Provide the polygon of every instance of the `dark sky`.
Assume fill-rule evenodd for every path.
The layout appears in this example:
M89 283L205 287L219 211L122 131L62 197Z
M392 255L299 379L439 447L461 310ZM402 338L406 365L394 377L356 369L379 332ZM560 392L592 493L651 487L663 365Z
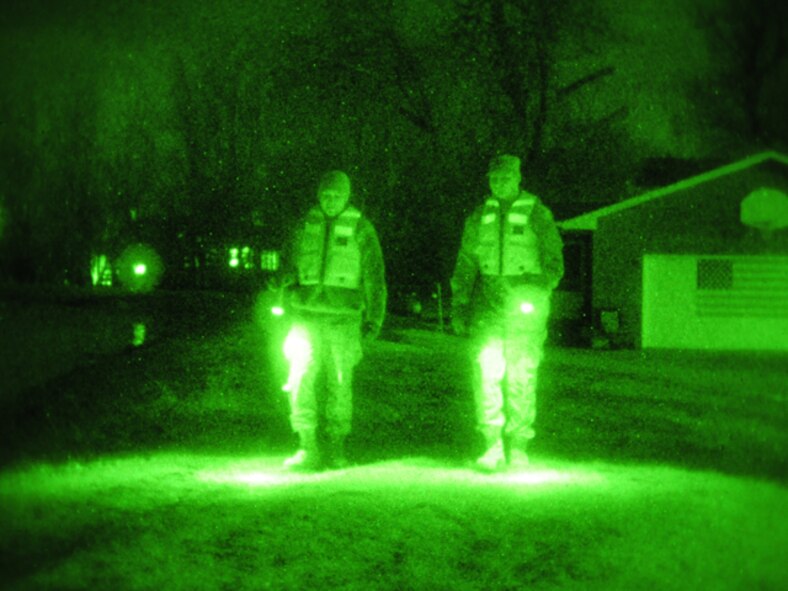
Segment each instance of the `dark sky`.
M599 3L610 21L605 34L600 37L598 52L586 56L569 42L564 44L555 59L556 76L568 82L585 73L595 60L614 64L617 74L585 99L578 109L594 118L615 102L626 102L629 112L625 124L633 139L650 152L688 156L707 152L715 137L696 125L693 110L686 106L685 84L712 68L719 57L709 52L705 38L694 21L691 3L679 0L641 0L637 2L603 0ZM231 36L241 27L256 27L261 37L277 38L283 31L303 33L326 26L325 15L316 2L188 2L184 0L136 2L81 0L62 1L36 0L28 2L16 1L6 4L1 26L10 34L1 45L4 58L42 68L59 59L56 55L44 57L40 53L75 54L90 62L116 59L113 52L126 50L150 54L203 44L216 37ZM399 30L408 42L428 44L437 38L449 20L446 1L427 2L414 0L395 2Z

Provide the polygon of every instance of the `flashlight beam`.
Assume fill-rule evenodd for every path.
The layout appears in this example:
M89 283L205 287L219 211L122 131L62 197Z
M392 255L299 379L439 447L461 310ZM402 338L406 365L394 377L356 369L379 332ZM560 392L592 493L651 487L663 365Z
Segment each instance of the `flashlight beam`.
M311 360L312 354L312 347L305 329L296 326L291 329L285 340L283 349L285 357L290 362L290 367L287 381L282 388L285 392L297 393L304 375Z

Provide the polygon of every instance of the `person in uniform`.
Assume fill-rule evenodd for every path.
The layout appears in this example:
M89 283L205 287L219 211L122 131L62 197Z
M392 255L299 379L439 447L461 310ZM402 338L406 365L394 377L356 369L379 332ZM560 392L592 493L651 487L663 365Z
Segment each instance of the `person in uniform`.
M291 364L290 376L284 389L290 393L290 424L300 439L297 453L285 461L286 467L296 470L315 470L323 467L341 468L347 465L344 444L352 423L352 385L354 369L363 356L362 342L374 340L379 334L385 315L387 294L382 253L376 231L370 221L351 203L351 183L347 174L334 169L321 178L317 192L318 204L310 209L299 225L291 244L290 271L285 306L293 322L285 342L285 356Z
M497 471L507 466L520 467L528 464L527 445L535 434L537 370L542 359L546 339L551 297L564 272L562 242L550 211L539 198L521 188L520 160L511 154L494 157L490 164L488 178L491 193L466 221L452 280L452 326L455 333L472 337L476 354L474 376L476 423L484 441L484 452L476 461L476 466L483 471Z

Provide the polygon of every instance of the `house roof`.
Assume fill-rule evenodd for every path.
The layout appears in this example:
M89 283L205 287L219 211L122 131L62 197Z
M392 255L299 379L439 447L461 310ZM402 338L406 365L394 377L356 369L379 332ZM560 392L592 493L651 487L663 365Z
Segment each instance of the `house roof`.
M558 227L563 230L596 230L599 219L608 215L625 210L679 191L694 187L715 179L744 170L769 160L777 161L788 166L788 156L774 151L765 151L735 162L683 180L675 183L625 200L569 219L557 222Z

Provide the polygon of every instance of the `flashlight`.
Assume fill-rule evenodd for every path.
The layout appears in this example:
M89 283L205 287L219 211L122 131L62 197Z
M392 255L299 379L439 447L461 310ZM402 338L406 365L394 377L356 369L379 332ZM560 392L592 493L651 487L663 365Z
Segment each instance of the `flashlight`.
M520 304L520 312L524 314L530 314L534 312L534 306L531 302L527 301L525 301Z
M273 292L274 297L270 311L273 316L281 317L285 314L284 299L285 295L286 283L283 282L281 285L274 287L274 283L269 283L269 290Z

